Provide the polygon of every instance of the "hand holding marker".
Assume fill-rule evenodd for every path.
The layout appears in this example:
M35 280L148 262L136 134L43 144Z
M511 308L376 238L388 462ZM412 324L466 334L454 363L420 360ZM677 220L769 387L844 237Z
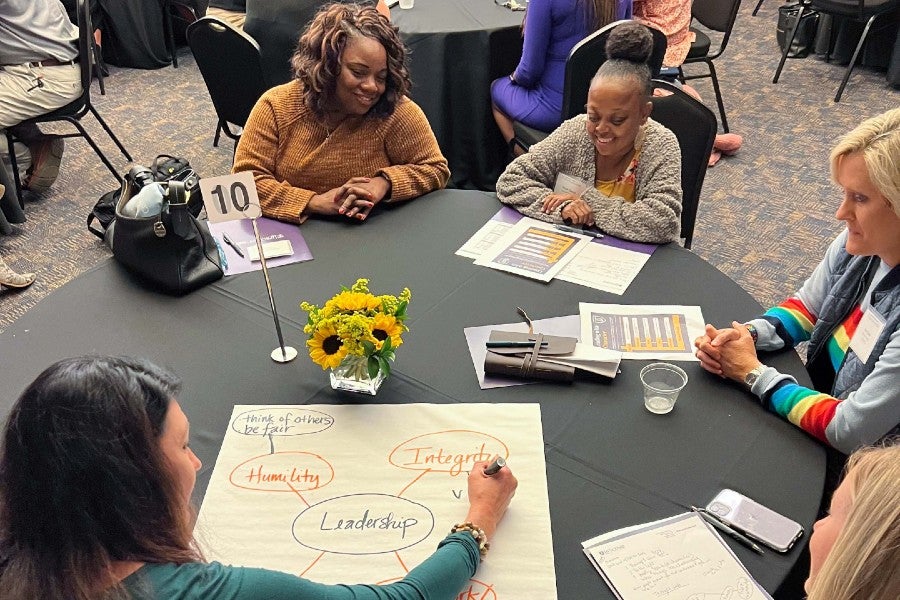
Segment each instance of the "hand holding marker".
M492 463L483 470L484 474L488 476L492 476L499 472L502 468L506 466L506 462L502 457L497 456L492 462Z

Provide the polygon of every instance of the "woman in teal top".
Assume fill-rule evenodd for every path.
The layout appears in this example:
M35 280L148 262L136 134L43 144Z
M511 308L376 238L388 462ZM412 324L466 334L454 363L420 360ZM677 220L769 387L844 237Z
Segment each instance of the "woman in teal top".
M474 574L518 484L506 467L490 477L483 474L484 464L476 464L468 478L469 510L464 523L455 526L432 555L400 581L385 585L322 585L286 573L205 563L191 532L195 515L190 499L201 463L189 446L189 424L176 399L181 384L175 376L150 363L134 359L111 357L84 357L61 360L44 371L26 389L14 405L5 429L0 467L0 597L27 600L160 599L249 600L452 599Z

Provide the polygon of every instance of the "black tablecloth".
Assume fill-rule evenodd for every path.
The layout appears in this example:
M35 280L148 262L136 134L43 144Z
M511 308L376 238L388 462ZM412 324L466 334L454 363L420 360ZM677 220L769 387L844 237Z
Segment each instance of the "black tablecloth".
M900 22L895 14L879 17L867 37L867 41L858 60L858 65L880 69L886 69L886 79L889 84L896 87L900 86ZM834 37L834 46L831 53L831 61L841 65L848 64L862 33L864 24L851 19L833 18L829 15L821 15L816 39L815 50L818 55L826 55L832 34ZM832 28L836 28L833 35Z
M547 383L490 390L479 390L462 328L518 321L515 306L523 306L534 319L578 313L578 301L701 305L707 321L724 323L757 315L761 308L746 292L699 257L677 246L661 246L622 297L559 281L546 284L477 266L453 253L500 207L493 195L450 189L375 214L363 224L309 220L301 229L315 259L270 271L287 343L302 352L296 361L281 366L268 357L277 343L260 272L225 279L180 299L145 291L117 264L108 260L50 295L0 335L0 357L5 385L0 389L0 416L5 415L19 392L49 363L64 356L93 353L142 355L174 369L185 381L180 400L192 423L192 445L205 466L198 476L197 500L202 499L234 404L315 404L371 402L371 398L338 393L330 388L327 374L305 356L301 299L320 303L359 277L369 278L374 292L395 293L406 285L412 290L408 326L392 372L374 401L378 403L539 402L541 407L559 599L613 597L580 551L580 542L602 532L683 512L689 504L705 504L723 487L736 489L809 527L815 518L823 485L824 453L820 445L792 425L763 410L745 390L704 373L697 363L682 363L690 379L673 412L661 417L644 410L638 374L643 361L624 361L615 380L581 376L571 386ZM770 592L780 583L800 552L757 554L728 541L751 572ZM810 384L797 355L787 351L766 361Z
M165 67L172 63L167 49L163 17L162 0L90 0L93 26L102 31L101 45L104 61L122 67L151 69ZM204 16L208 5L208 0L178 0L178 2L192 8L198 17ZM76 6L75 0L62 0L72 16ZM175 24L179 26L179 21L175 19Z
M395 6L391 11L392 20L399 27L404 40L412 52L410 68L413 85L411 96L424 110L451 169L451 187L493 190L497 179L505 166L507 150L491 113L490 84L493 79L510 74L518 63L522 45L520 31L523 12L515 12L486 0L417 0L413 9L403 10Z

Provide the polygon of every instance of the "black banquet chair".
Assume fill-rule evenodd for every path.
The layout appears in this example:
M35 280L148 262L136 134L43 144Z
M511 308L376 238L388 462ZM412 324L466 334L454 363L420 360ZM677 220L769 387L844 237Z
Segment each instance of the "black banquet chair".
M585 104L591 81L599 68L606 60L605 45L611 31L619 25L630 21L624 20L608 24L589 35L574 46L567 58L564 75L563 100L561 114L563 122L585 112ZM513 123L515 133L512 143L527 151L531 145L547 137L550 132L544 132L527 126L518 122ZM654 46L649 62L651 71L651 77L658 77L667 46L667 40L665 34L655 28L647 27L653 36Z
M784 65L799 24L804 13L813 10L836 17L849 18L865 24L863 31L848 65L844 76L833 101L839 102L860 54L872 25L876 19L883 15L895 15L900 5L900 0L801 0L800 7L773 78L773 83L777 83ZM830 54L832 49L829 44L828 53Z
M681 176L683 196L681 220L681 236L684 240L684 247L690 249L692 242L701 191L707 170L708 163L717 131L717 122L715 114L705 105L673 85L664 81L654 80L652 87L670 92L669 96L652 96L653 109L651 118L668 128L677 136L681 152Z
M46 114L24 120L23 124L36 124L65 121L77 129L77 133L57 134L47 134L53 137L62 138L83 137L117 181L122 182L119 173L82 125L80 120L89 113L93 115L124 156L128 162L132 162L132 157L91 103L90 93L93 61L96 54L90 10L87 0L77 0L77 18L79 28L78 45L79 54L78 59L81 72L82 93L80 97L66 105ZM8 128L6 134L9 156L19 202L24 209L24 202L15 154L13 146L14 137Z
M235 142L235 149L241 133L230 129L229 124L243 128L255 103L268 88L262 74L259 46L254 39L221 20L213 17L203 17L190 25L187 30L188 43L203 77L218 117L218 121L213 145L217 146L222 132Z
M717 49L711 50L711 40L706 34L698 29L691 27L691 31L695 34L695 39L683 64L706 63L709 73L685 75L682 67L679 67L682 81L704 78L711 78L721 120L723 131L727 133L729 129L719 82L713 61L724 53L736 20L741 0L693 0L691 7L692 18L711 31L715 31L723 34Z
M163 0L163 18L164 32L166 44L166 48L172 62L173 68L178 68L176 35L175 34L175 20L177 20L185 25L190 25L198 20L197 8L187 0ZM206 9L201 6L202 11Z

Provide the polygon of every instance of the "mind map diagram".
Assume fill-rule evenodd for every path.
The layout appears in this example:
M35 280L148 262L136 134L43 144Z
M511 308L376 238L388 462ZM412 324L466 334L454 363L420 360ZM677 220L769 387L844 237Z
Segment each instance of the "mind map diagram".
M463 520L468 506L467 477L474 463L501 456L509 462L521 484L492 542L493 550L457 598L463 600L556 599L555 580L539 406L534 404L408 405L371 405L235 406L198 518L197 533L207 557L228 564L273 568L325 583L387 583L400 579L432 553L452 525Z

